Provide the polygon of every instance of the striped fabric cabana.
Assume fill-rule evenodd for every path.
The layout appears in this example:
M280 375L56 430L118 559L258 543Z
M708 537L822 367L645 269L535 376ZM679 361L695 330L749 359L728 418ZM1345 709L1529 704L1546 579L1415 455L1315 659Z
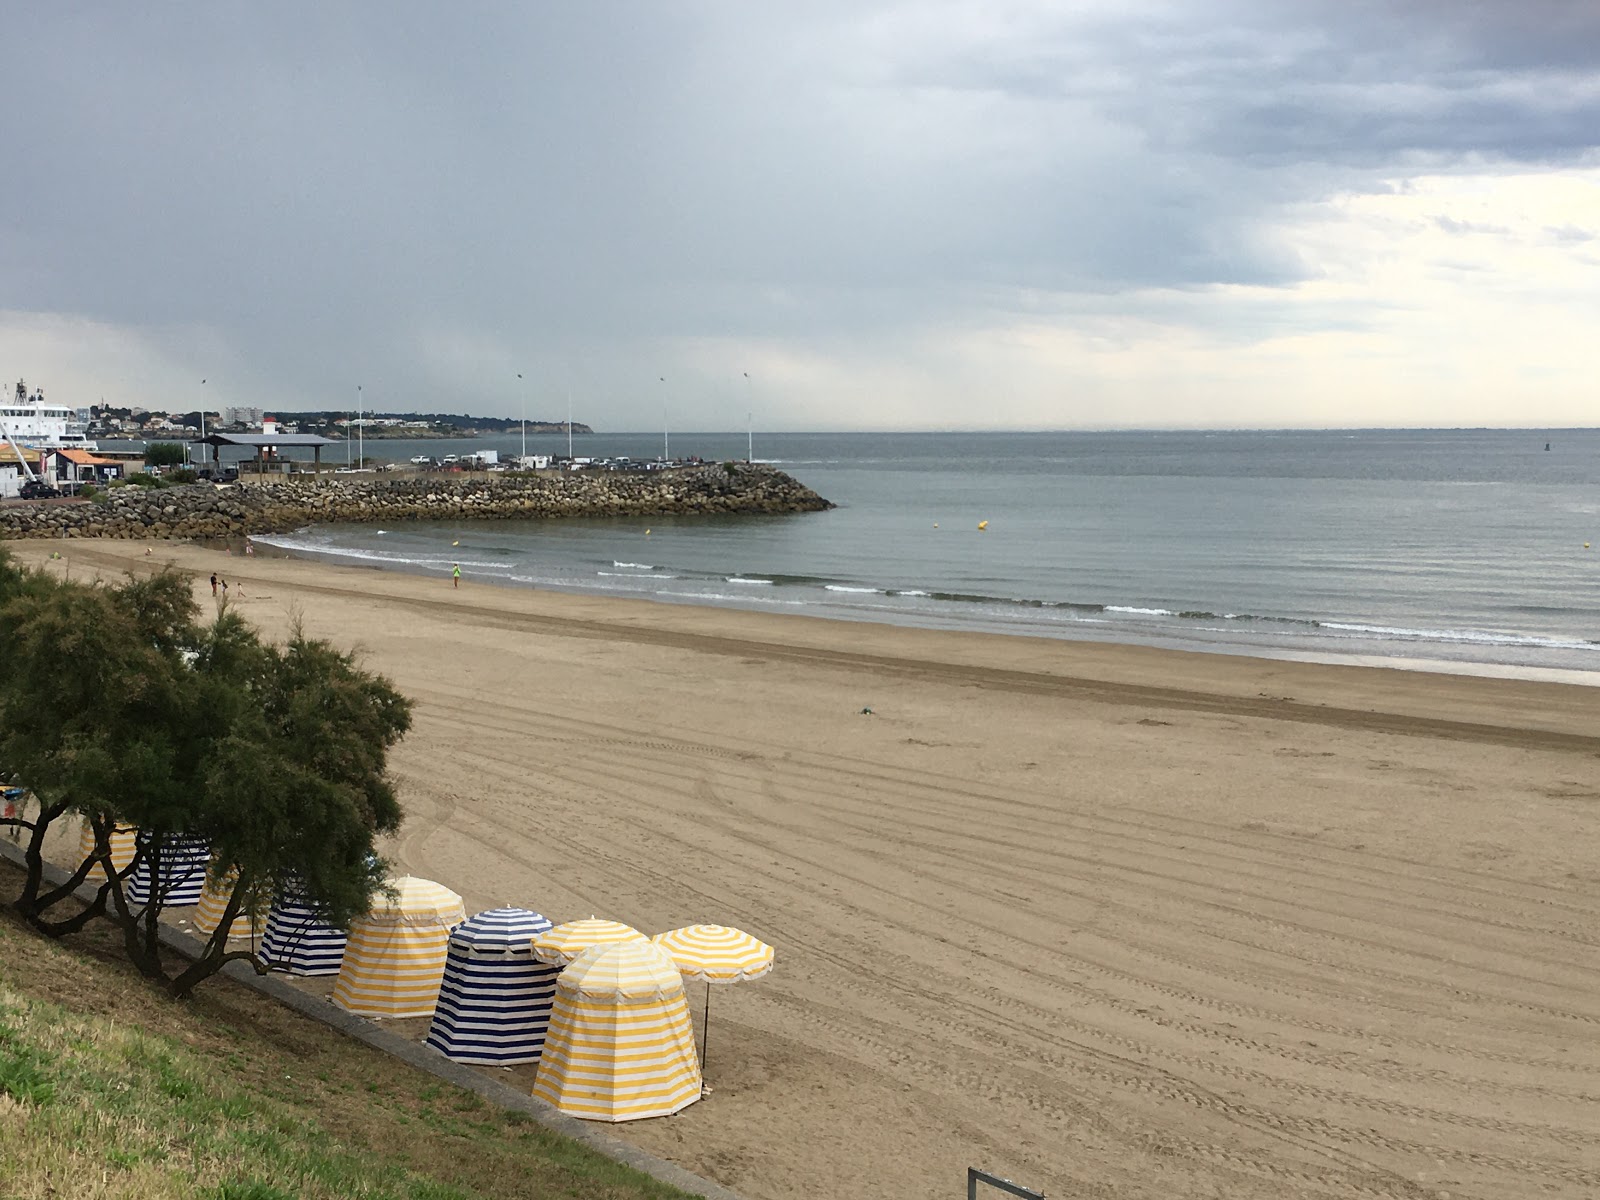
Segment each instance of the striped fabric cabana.
M135 830L131 827L114 827L110 840L110 850L113 867L120 872L132 862L136 851L135 840ZM95 849L95 839L93 829L87 817L82 822L79 850L80 862L92 855ZM94 873L89 877L94 878Z
M450 930L466 918L460 896L433 881L408 876L390 882L394 896L381 896L370 913L351 922L349 941L332 995L335 1003L359 1015L393 1018L430 1016L434 1012L443 976Z
M702 1079L681 975L666 952L645 940L592 947L560 974L541 1063L531 1093L569 1115L585 1119L618 1122L673 1114L702 1097Z
M128 881L126 892L129 903L144 905L158 899L163 907L183 907L198 904L210 859L210 847L205 839L171 834L164 839L160 849L160 865L159 880L149 857L140 861ZM136 836L136 845L141 848L147 846L152 838L141 830Z
M536 1062L540 1057L560 967L546 965L531 956L531 939L551 927L551 922L536 912L509 907L482 911L454 929L450 936L442 986L426 1043L457 1062L506 1065Z
M346 931L329 924L298 888L290 885L278 893L268 914L259 955L271 968L299 976L325 976L339 974L348 939Z
M237 876L235 871L229 871L219 884L214 884L208 873L192 923L198 933L209 938L221 920L231 896ZM252 920L248 913L241 912L236 917L227 935L230 940L257 936L261 931Z

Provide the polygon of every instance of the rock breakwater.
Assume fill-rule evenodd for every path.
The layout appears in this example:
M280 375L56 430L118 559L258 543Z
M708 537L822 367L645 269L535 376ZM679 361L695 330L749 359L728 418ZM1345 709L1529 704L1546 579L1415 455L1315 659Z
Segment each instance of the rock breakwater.
M134 486L119 487L98 500L12 503L0 505L0 537L209 538L285 531L313 523L461 519L536 519L569 516L642 516L676 514L810 513L833 505L783 472L757 464L713 464L649 472L555 471L469 476L384 477L365 479L326 476L220 488L205 484L153 490Z

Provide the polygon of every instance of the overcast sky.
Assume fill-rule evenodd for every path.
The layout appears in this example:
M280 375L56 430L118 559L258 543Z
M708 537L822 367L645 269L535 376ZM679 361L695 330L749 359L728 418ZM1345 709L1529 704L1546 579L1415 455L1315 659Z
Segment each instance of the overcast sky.
M7 5L6 186L0 190L0 377L25 377L56 401L173 407L332 408L366 406L560 418L571 390L576 418L609 429L708 428L836 429L1600 424L1600 5L1590 0L1347 0L812 3Z

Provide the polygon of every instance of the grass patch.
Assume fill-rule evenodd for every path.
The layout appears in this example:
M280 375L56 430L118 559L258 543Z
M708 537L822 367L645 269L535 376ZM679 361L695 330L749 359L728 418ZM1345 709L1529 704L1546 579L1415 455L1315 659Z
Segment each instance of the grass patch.
M683 1200L686 1195L514 1114L501 1111L470 1092L441 1082L225 980L213 980L191 1003L172 1002L121 965L112 939L95 931L63 945L40 939L5 916L0 921L0 1194L6 1197L127 1197L139 1200L330 1200L354 1196L367 1200ZM16 873L0 865L0 896L12 889Z

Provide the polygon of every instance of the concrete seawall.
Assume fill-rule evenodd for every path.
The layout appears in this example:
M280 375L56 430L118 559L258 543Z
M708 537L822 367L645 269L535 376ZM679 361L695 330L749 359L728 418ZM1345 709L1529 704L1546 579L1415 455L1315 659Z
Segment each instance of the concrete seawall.
M151 490L130 484L92 501L25 502L0 505L0 538L208 538L283 531L318 522L398 522L403 520L541 518L577 516L786 513L820 511L833 505L789 476L766 466L734 463L701 465L653 472L554 471L487 475L309 479L218 488L205 484Z

